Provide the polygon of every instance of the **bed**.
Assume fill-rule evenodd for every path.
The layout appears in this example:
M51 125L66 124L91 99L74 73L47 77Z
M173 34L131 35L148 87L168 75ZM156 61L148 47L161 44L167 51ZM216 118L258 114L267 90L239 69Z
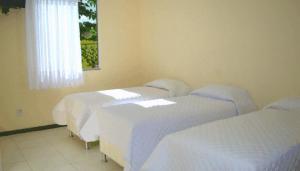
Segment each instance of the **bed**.
M166 136L159 144L142 168L141 171L180 171L184 170L193 171L214 171L218 170L243 171L300 171L300 98L297 100L289 98L272 104L263 110L240 116L210 123L192 128Z
M143 86L139 87L135 87L120 89L116 89L99 91L79 93L69 95L65 97L57 104L53 110L53 119L56 124L63 125L67 125L67 127L71 132L71 133L76 135L86 142L97 141L99 138L90 139L92 138L86 139L80 133L81 129L92 114L93 109L96 107L100 108L109 106L135 102L145 100L160 98L179 96L185 95L189 93L190 89L184 82L178 80L164 79L160 79L147 83Z
M190 95L165 99L158 99L109 107L104 109L97 110L99 126L100 142L100 151L124 167L126 171L138 171L144 162L149 156L158 143L165 135L191 127L197 125L216 120L235 116L255 110L256 107L248 93L243 89L227 86L212 85L193 91Z

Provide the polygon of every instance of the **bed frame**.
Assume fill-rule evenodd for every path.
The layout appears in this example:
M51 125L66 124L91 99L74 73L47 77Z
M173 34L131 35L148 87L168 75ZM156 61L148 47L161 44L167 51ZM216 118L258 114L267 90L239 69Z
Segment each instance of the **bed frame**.
M67 123L67 128L69 132L69 136L72 137L74 137L74 135L78 136L82 141L84 141L85 145L85 149L88 150L89 148L89 142L87 142L85 141L81 138L80 137L79 131L75 125L72 123L76 123L73 121L72 121L70 117L67 117L67 121L68 125Z
M100 147L100 151L105 155L105 159L106 161L106 156L107 156L113 160L121 166L124 167L125 165L124 155L119 148L109 143L104 140L100 140L102 141L99 141Z

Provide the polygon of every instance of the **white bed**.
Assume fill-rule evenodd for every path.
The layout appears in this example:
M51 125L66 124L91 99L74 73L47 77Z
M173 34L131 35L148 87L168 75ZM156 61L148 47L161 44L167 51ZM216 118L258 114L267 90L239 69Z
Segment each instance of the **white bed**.
M284 101L274 103L264 110L237 117L227 119L199 126L166 136L159 144L152 154L143 166L142 171L181 171L185 170L192 171L216 171L220 170L241 171L300 171L300 98L296 105L284 105ZM291 106L299 110L289 110Z
M93 139L86 139L79 134L81 129L92 114L93 109L96 107L105 107L109 106L135 102L145 100L160 98L179 96L186 95L190 90L189 86L187 86L184 82L176 80L165 79L161 79L150 82L141 87L135 87L120 89L116 89L100 91L88 92L73 94L67 96L62 99L55 107L53 111L53 119L56 124L63 125L67 125L68 129L79 137L86 142L89 142L98 140L98 137Z
M109 107L105 109L97 110L97 115L99 124L100 144L100 151L102 152L123 166L124 166L126 171L138 171L144 162L158 143L165 135L197 125L216 120L231 117L252 111L257 109L246 91L241 89L225 86L210 86L194 91L191 95L166 99L159 99L141 102L133 104L127 104Z

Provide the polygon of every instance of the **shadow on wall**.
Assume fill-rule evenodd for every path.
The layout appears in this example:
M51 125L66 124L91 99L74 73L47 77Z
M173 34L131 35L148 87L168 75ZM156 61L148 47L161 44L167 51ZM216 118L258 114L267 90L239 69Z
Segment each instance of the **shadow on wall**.
M4 130L4 129L0 124L0 132L3 132ZM0 169L0 171L1 171L1 170Z

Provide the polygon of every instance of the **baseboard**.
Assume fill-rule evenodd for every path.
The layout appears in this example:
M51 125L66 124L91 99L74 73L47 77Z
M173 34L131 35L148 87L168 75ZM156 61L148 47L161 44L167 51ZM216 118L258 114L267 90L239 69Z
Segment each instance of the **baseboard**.
M7 136L17 134L26 133L35 131L39 131L49 129L57 128L61 127L65 127L65 126L54 124L50 125L48 125L35 127L22 129L7 131L0 132L0 137L5 136Z

